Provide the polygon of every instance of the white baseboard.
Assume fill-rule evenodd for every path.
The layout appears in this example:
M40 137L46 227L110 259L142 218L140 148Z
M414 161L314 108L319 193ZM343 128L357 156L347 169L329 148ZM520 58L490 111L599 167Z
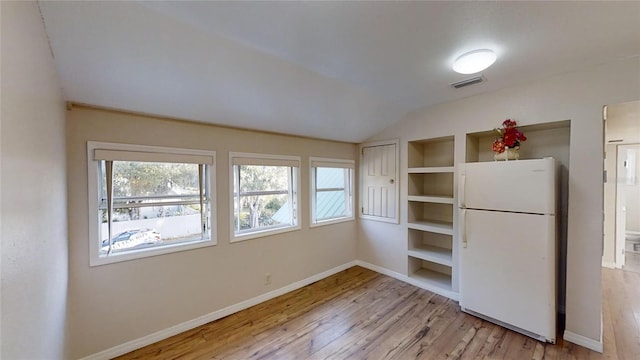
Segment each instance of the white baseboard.
M602 353L603 351L603 344L602 340L600 341L595 340L579 335L565 329L563 336L564 340L584 347L597 352Z
M379 273L385 275L392 277L399 280L407 282L408 277L405 275L388 269L383 267L366 262L360 260L356 260L354 265L360 266Z
M359 264L357 261L352 261L302 280L247 300L182 323L173 326L134 340L125 343L82 358L81 360L97 360L110 359L127 353L162 340L224 317L287 293L293 291L330 276Z
M370 263L359 260L355 260L355 264L379 273L386 275L415 286L435 293L442 296L447 297L455 301L459 301L459 294L455 292L440 288L436 286L431 286L414 278Z
M605 261L603 259L602 263L602 267L613 269L617 268L615 262Z

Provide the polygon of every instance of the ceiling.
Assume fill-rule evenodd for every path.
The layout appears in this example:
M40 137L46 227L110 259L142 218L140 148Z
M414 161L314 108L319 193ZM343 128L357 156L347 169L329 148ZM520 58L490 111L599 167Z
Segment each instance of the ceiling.
M409 112L427 106L516 85L618 59L640 54L640 2L250 2L146 2L79 2L41 1L40 6L66 100L75 102L230 126L351 142L360 142L398 121ZM491 48L499 54L496 63L482 73L487 82L455 90L450 84L472 76L455 74L450 68L454 59L462 53L476 48Z

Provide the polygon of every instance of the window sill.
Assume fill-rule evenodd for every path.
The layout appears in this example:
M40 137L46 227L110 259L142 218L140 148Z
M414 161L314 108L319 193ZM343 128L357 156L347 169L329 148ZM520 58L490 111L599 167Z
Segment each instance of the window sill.
M310 223L310 228L318 227L322 226L329 225L346 222L353 221L356 219L352 216L350 217L346 217L333 219L323 220L315 222Z
M160 247L132 250L109 256L91 256L90 261L90 267L98 266L127 261L149 257L173 253L212 246L216 245L218 243L214 238L209 240L203 240L195 242L167 245Z
M297 225L295 226L282 227L275 229L271 229L259 231L256 231L239 235L237 235L234 233L231 234L230 243L234 243L257 238L279 234L288 232L293 231L301 230L301 226Z

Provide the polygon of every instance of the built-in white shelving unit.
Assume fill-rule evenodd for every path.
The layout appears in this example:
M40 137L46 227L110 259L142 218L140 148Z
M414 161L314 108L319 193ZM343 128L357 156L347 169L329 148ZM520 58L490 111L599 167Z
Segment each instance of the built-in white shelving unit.
M442 138L408 141L408 158L407 183L408 195L407 199L408 273L415 283L424 288L451 298L458 299L452 283L452 275L455 262L454 257L454 185L455 168L454 164L454 136Z

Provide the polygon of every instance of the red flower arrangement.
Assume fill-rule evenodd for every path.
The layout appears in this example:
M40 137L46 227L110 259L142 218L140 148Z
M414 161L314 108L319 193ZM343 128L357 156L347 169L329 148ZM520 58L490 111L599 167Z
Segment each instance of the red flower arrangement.
M526 141L527 139L521 131L517 129L516 125L517 125L516 121L509 119L505 119L502 124L502 128L498 128L494 129L499 133L499 137L495 139L492 145L492 150L495 152L500 153L504 152L507 147L513 149L518 147L520 143Z

